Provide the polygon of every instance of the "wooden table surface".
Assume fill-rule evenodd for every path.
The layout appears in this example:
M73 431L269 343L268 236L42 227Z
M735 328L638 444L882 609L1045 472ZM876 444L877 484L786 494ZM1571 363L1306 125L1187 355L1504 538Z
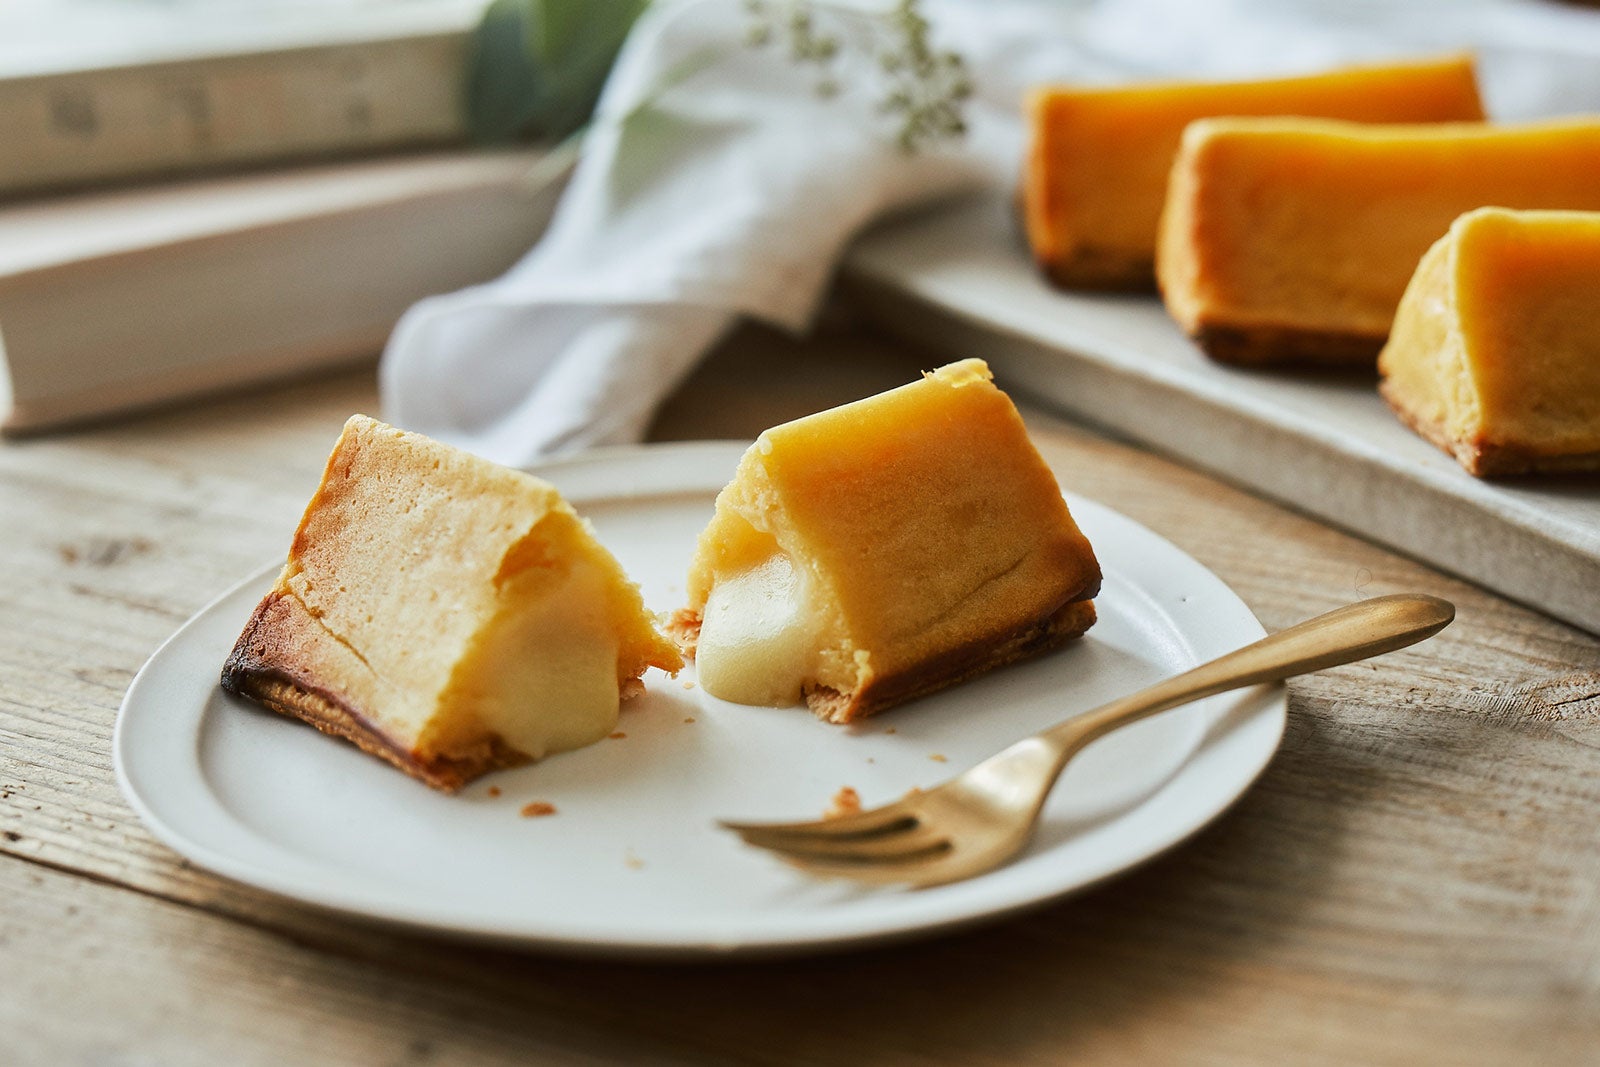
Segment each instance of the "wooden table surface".
M0 445L0 1061L6 1064L571 1063L1043 1064L1048 1063L1600 1063L1600 645L1593 637L1142 450L1039 416L1034 433L1065 486L1109 504L1175 542L1229 582L1271 630L1356 598L1404 589L1434 592L1459 604L1457 624L1422 646L1293 682L1286 740L1261 780L1232 811L1183 847L1097 890L992 927L898 947L792 961L682 966L565 960L473 947L334 918L210 876L158 844L128 809L115 784L109 746L117 707L134 672L163 639L214 594L281 553L345 416L377 406L370 370L129 420L83 432ZM663 409L654 438L750 437L768 424L908 380L924 359L835 325L804 344L750 329L737 334Z

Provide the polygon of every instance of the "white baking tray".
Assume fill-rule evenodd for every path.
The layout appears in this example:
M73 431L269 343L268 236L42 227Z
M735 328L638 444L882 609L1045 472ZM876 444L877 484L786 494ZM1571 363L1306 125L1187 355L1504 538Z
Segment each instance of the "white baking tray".
M1170 321L1156 295L1073 294L1053 290L1038 277L1016 232L1008 204L989 197L894 220L863 236L847 258L842 279L868 317L945 357L981 356L989 361L1004 386L1441 568L1594 633L1600 633L1600 474L1486 482L1468 475L1450 458L1402 426L1376 393L1374 376L1313 374L1231 368L1209 361Z

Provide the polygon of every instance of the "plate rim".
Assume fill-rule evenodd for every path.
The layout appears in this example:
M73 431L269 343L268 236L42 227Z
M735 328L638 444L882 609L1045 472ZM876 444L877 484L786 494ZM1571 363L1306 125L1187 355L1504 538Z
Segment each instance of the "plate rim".
M1257 738L1247 770L1173 829L1166 825L1154 844L1092 876L998 903L967 905L952 913L918 916L929 909L910 904L905 918L820 935L806 929L775 929L767 919L765 935L671 937L631 929L621 921L600 932L585 923L564 924L547 916L514 928L434 906L410 908L362 897L360 889L326 884L307 886L295 875L284 875L253 859L222 852L171 824L134 779L128 747L136 729L129 727L151 678L185 639L221 605L271 576L282 564L272 561L210 599L158 646L132 679L117 713L112 743L114 772L122 794L146 828L167 847L197 865L230 880L318 910L365 921L468 940L557 954L635 959L754 958L836 951L936 935L1025 913L1102 884L1173 850L1216 820L1249 791L1279 749L1287 720L1287 693L1281 684L1240 691L1233 706L1245 724L1270 731L1270 739ZM707 468L629 492L562 492L576 502L669 494L674 491L713 492L711 471L732 469L749 442L712 440L604 447L528 468L538 475L559 477L564 471L613 467L620 483L637 482L642 468L688 465ZM1065 494L1074 510L1083 506L1135 529L1203 574L1227 600L1225 606L1240 613L1234 621L1260 636L1266 633L1247 605L1221 578L1172 542L1108 506L1070 492ZM1208 729L1174 774L1126 813L1154 802L1204 756L1229 740ZM901 891L909 901L928 900L933 891ZM981 878L942 889L959 891L983 883Z

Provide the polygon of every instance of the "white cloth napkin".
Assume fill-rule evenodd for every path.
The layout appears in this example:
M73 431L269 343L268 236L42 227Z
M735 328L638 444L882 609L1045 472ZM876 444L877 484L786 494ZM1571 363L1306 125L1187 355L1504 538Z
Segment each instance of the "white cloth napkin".
M386 418L508 464L527 464L557 453L640 439L658 405L741 314L797 331L807 327L850 236L884 212L986 185L1010 188L1022 153L1018 106L1025 87L1048 79L1104 82L1156 76L1245 76L1317 69L1342 62L1470 48L1477 52L1490 112L1507 119L1600 109L1600 15L1533 0L1169 0L924 0L939 45L962 52L977 86L966 138L909 156L895 146L893 121L876 110L879 91L867 56L848 61L839 72L846 91L829 99L816 93L817 72L791 63L779 47L753 49L741 44L750 19L739 0L663 0L645 12L620 56L550 230L523 260L496 282L421 301L398 322L379 369Z

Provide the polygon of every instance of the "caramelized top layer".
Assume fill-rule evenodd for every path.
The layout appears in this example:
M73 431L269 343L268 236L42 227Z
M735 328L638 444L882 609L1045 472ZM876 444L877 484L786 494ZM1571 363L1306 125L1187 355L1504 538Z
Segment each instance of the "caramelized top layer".
M1176 320L1191 332L1210 323L1384 336L1421 256L1459 214L1481 206L1600 209L1600 119L1565 120L1517 126L1453 123L1407 126L1371 126L1320 119L1228 118L1199 120L1187 129L1172 173L1157 263L1163 294Z
M1371 122L1429 122L1478 120L1484 117L1470 55L1428 61L1352 68L1312 76L1240 82L1164 82L1100 88L1051 86L1035 90L1026 102L1031 133L1023 187L1027 232L1036 257L1046 264L1076 255L1112 253L1153 262L1167 178L1184 129L1194 119L1224 115L1303 115Z
M314 642L324 662L302 665L304 672L343 694L398 742L441 752L480 740L485 731L500 732L529 755L532 743L570 747L568 734L587 732L587 725L560 723L567 705L592 709L605 689L614 720L617 685L652 664L674 671L682 662L675 649L655 631L637 590L553 485L360 415L350 418L301 521L274 593L298 599L330 640ZM575 665L599 666L598 682ZM530 674L529 662L548 668Z
M1428 253L1400 308L1394 335L1379 361L1389 395L1425 422L1441 423L1453 439L1559 454L1600 450L1600 212L1512 211L1488 207L1463 215Z
M1053 476L1031 444L1015 407L993 384L982 360L967 360L940 369L909 385L770 429L747 451L734 481L719 496L716 515L702 537L690 578L690 607L701 610L717 581L745 572L781 552L802 572L818 638L817 681L847 693L870 678L1043 618L1071 602L1095 596L1101 576L1092 551L1070 516Z

